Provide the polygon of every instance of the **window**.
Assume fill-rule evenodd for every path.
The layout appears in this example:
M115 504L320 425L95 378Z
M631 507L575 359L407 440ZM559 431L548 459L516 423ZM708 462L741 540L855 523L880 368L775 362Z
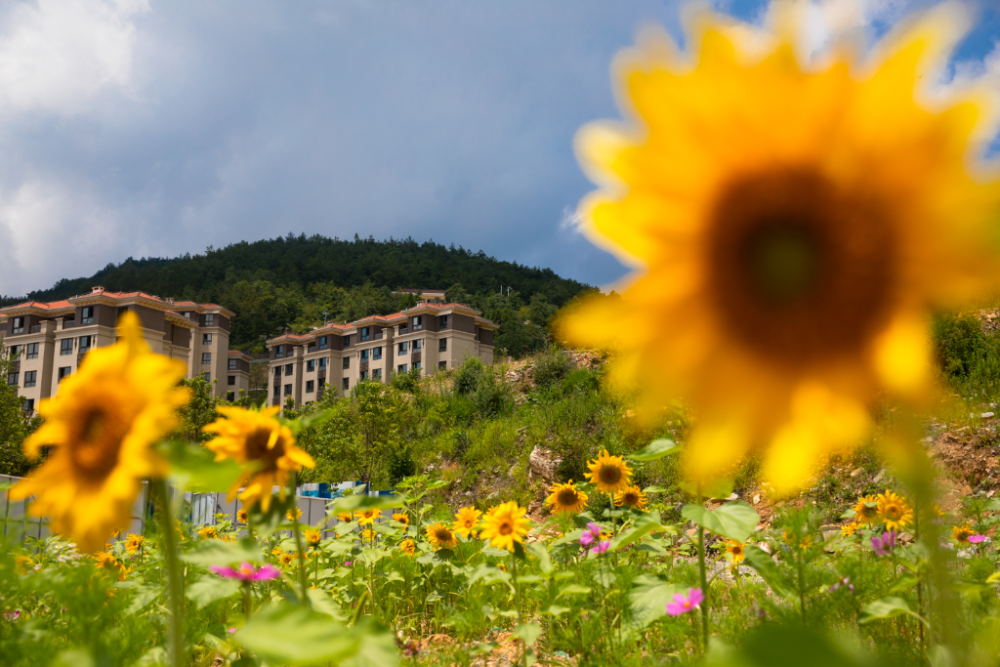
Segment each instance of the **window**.
M207 353L202 353L202 356L201 361L202 365L210 365L211 363L211 353L205 352Z
M409 323L405 322L398 326L398 334L401 335L408 333L408 324Z
M373 349L373 360L380 360L382 357L382 347L380 346Z
M81 324L92 324L94 315L94 307L92 306L82 308L81 319Z
M368 371L361 371L360 374L360 379L362 380L366 380L368 376Z
M415 352L419 352L422 348L422 340L419 339L417 340L412 341L412 351Z
M292 393L292 384L286 384L284 387L284 396L290 396Z
M407 364L400 364L397 368L397 374L402 375L407 373Z
M34 399L23 399L23 408L25 412L30 413L34 411Z
M422 330L423 326L422 325L422 316L414 316L411 321L412 323L412 329L415 331Z
M447 328L448 322L448 316L446 315L441 315L443 316L439 316L439 329L443 329Z
M345 369L349 369L350 367L350 358L348 357L344 357L343 359L342 368Z
M348 335L346 335L342 338L343 342L343 346L345 347L349 347L351 343L350 341L351 337Z
M443 352L447 351L447 339L443 339L439 340L439 352Z
M307 344L307 348L306 352L309 353L314 352L316 348L315 342L311 342Z
M373 370L373 379L380 381L381 381L382 375L382 370L381 368L377 368Z
M22 351L23 346L19 345L15 345L10 347L10 359L13 360L17 359L20 355Z
M214 314L206 314L205 317L205 326L214 326Z
M289 363L291 364L286 364L284 368L284 374L285 376L289 376L293 374L293 364Z
M361 362L366 362L369 360L369 356L370 350L366 349L365 349L361 351Z
M69 338L60 340L60 355L68 355L73 353L74 342L72 338Z
M319 359L319 368L321 371L326 369L327 367L327 363L328 359L324 357Z
M283 358L284 354L284 346L280 345L276 347L276 352L275 357L278 358Z
M277 383L275 383L273 392L275 398L278 398L280 393L280 385Z
M226 396L226 400L230 402L233 402L235 397L235 392L231 391L227 391Z
M39 343L32 343L27 345L26 346L26 359L37 359L38 357Z
M37 379L37 371L34 370L30 371L26 371L24 379L24 387L26 388L35 387Z
M24 325L25 317L14 317L13 320L13 327L12 334L20 334L24 332Z
M236 383L236 376L230 374L227 378L227 385L230 386L234 386Z
M421 362L418 361L413 363L412 367L417 370L421 368Z
M8 385L15 387L19 385L20 377L20 373L16 372L13 372L8 374Z
M360 331L360 341L366 341L370 339L370 327L363 327Z
M79 352L82 354L89 350L91 343L92 337L90 336L79 337L79 344L78 342Z
M117 310L117 315L119 320L124 314L128 312L129 308L127 306L123 307L119 307Z
M186 312L182 312L181 315L186 318L191 319L191 315L193 314L189 311L184 311Z
M308 393L312 393L314 392L315 382L312 380L310 380L305 382L305 392Z
M207 383L211 383L211 373L209 372L203 372L202 375L204 379Z
M58 381L60 381L71 374L71 367L60 367L58 370Z
M311 359L306 361L306 370L307 372L311 372L315 371L315 369L316 365L315 360Z
M280 381L280 378L282 374L282 368L283 367L279 366L275 368L275 378Z
M328 338L327 336L323 336L319 338L319 349L327 349L328 345Z
M343 391L347 391L349 388L349 378L343 378L342 381L342 387Z
M202 343L204 345L210 345L212 342L212 334L210 333L205 333L203 334Z
M406 342L401 342L398 346L398 354L407 354L408 352L408 343Z
M229 359L228 362L228 369L231 370L237 370L238 367L236 359Z
M438 369L441 370L446 370L447 365L447 361L440 361L438 365Z

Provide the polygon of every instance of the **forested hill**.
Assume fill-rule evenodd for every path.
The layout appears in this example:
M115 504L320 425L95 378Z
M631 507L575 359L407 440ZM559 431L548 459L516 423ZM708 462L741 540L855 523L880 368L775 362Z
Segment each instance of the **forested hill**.
M491 318L532 320L544 329L551 311L593 287L557 276L552 270L523 266L459 247L405 240L343 239L290 234L276 239L237 243L218 249L209 247L205 253L171 258L129 258L120 264L107 266L90 277L60 280L50 289L29 293L31 299L51 301L86 292L97 284L111 290L140 290L165 297L219 303L238 313L233 323L233 343L255 347L263 337L274 336L281 328L306 329L328 314L329 320L346 321L374 312L387 313L412 302L389 293L399 288L450 289L450 295L485 311ZM516 344L511 338L508 352L517 354L539 345ZM499 299L500 286L513 288L509 296ZM508 335L513 334L513 322L508 322ZM534 305L534 312L524 310Z

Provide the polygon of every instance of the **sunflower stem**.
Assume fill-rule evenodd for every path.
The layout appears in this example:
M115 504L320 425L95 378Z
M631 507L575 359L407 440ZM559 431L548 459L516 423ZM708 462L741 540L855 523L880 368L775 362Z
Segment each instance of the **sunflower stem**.
M705 551L704 528L700 525L697 526L698 546L699 572L702 591L704 598L700 607L701 611L702 627L702 650L707 652L709 632L709 619L708 619L710 600L707 578L705 555ZM703 499L699 488L697 495L697 500L699 505L703 505Z
M163 528L164 551L168 581L170 617L169 651L172 667L181 667L187 663L187 654L184 640L183 613L184 596L182 575L177 550L177 543L170 500L165 481L160 479L150 481L154 493L160 505L160 512Z
M305 567L306 560L303 540L298 519L297 505L295 502L296 480L297 476L295 472L290 473L290 491L293 503L290 511L293 523L293 529L295 537L299 560L299 575L303 605L308 608L311 605L308 597L308 588L307 575Z

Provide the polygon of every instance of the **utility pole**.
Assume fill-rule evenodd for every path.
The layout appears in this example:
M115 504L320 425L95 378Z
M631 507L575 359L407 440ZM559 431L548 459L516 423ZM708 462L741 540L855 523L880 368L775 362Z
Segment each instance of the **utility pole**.
M322 314L324 317L324 327L326 326L327 320L328 312L323 312Z

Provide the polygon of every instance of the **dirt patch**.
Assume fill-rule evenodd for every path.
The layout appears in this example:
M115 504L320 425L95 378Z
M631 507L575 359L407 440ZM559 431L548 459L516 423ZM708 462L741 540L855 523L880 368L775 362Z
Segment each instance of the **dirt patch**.
M998 456L1000 448L996 443L997 432L991 427L977 429L967 428L942 433L935 437L929 449L930 456L944 466L951 475L971 492L973 486L985 489L995 489L1000 483L1000 460Z

